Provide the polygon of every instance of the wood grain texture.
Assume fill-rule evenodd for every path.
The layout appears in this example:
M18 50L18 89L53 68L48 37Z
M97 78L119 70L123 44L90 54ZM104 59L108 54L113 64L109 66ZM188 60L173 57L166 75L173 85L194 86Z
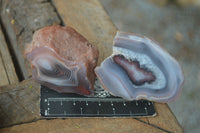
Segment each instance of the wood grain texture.
M111 21L109 17L98 0L82 0L84 1L78 0L52 0L65 25L70 26L77 30L80 33L86 38L87 38L89 42L93 45L97 46L100 52L99 55L98 65L107 57L111 55L112 53L112 46L114 37L116 33L117 29Z
M36 84L35 82L31 80L27 80L20 83L15 84L2 87L0 87L0 128L3 127L25 122L40 118L39 111L39 99L40 93L39 95L40 89L40 85Z
M173 132L182 133L183 131L183 130L177 120L173 113L171 111L168 105L166 104L156 103L154 104L158 115L154 118L148 118L150 124L155 125L159 127L163 127L162 128L167 130L171 132Z
M24 78L27 79L31 74L30 66L27 60L25 58L24 60L23 52L24 54L25 45L31 42L34 31L43 27L48 26L55 24L60 24L60 21L53 7L49 1L47 0L1 0L1 17L2 23L6 31L12 48L19 64Z
M16 83L18 82L18 78L13 64L10 53L9 52L8 47L3 34L2 29L0 26L0 56L2 57L0 57L5 69L1 69L0 67L1 72L0 77L0 79L5 76L3 76L6 72L6 76L8 81L3 82L3 83L0 81L1 82L0 85L0 86L3 85Z
M22 132L31 133L162 133L166 131L164 131L159 129L151 126L152 125L147 125L134 119L109 119L105 118L99 119L94 119L90 118L86 119L81 119L76 118L72 119L63 119L45 120L41 120L36 122L25 124L13 126L14 127L0 129L0 133L24 133Z
M2 57L1 52L0 54L0 86L1 86L9 84L8 78L6 73L6 69L5 69Z

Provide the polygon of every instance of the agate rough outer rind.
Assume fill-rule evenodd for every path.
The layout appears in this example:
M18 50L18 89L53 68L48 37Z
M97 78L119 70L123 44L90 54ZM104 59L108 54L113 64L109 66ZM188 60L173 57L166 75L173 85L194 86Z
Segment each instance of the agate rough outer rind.
M75 93L85 95L89 95L93 94L95 78L94 68L96 67L98 58L98 50L93 46L81 35L72 28L67 26L68 27L63 27L58 25L56 26L52 26L43 28L39 30L34 33L32 42L26 46L25 54L27 58L30 62L32 66L32 73L33 79L41 84L50 88L56 91L64 93Z
M162 48L157 43L146 37L138 35L131 33L122 32L118 32L114 39L113 54L102 62L100 66L95 69L95 72L100 81L105 89L109 91L113 95L121 97L128 100L132 100L147 99L153 101L166 103L175 100L180 96L181 90L184 80L181 67L175 59L171 56Z

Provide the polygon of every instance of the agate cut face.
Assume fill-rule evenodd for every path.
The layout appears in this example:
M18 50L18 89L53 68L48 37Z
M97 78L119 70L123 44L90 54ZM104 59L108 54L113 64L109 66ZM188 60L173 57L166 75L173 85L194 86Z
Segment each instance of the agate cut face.
M90 95L93 93L95 77L94 70L96 66L98 57L98 50L93 46L82 36L70 27L52 26L50 27L46 27L39 30L34 33L33 40L30 44L27 45L26 49L25 54L27 58L30 62L32 66L32 73L33 79L41 84L46 86L56 91L61 92L67 93L68 92L72 93L76 93L84 95Z
M182 85L184 80L181 68L177 61L172 57L163 49L155 42L146 37L136 35L132 33L118 32L114 40L113 54L102 62L101 66L96 68L95 71L97 76L101 82L104 88L108 90L112 95L119 96L125 99L130 100L146 99L159 102L169 102L176 99L180 94Z

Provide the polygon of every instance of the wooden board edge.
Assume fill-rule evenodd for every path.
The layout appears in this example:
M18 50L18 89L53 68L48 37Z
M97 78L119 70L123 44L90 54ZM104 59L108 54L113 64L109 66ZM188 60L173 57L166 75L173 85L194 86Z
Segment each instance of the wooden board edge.
M5 133L17 132L15 133L22 132L28 132L30 133L41 132L45 133L50 132L96 132L100 133L103 132L114 132L118 133L123 132L141 132L145 133L158 132L160 133L165 131L159 129L151 126L152 125L146 125L145 123L137 122L137 120L133 119L122 119L124 118L118 119L111 119L103 118L99 119L95 118L82 119L74 118L72 119L57 119L45 120L41 120L34 122L25 124L17 125L12 127L4 128L0 129L1 133Z
M11 84L15 83L19 81L17 76L15 68L12 60L11 55L10 53L6 42L5 39L1 26L0 27L0 41L1 39L0 45L1 43L0 48L1 56L4 64L6 73L8 78L9 84Z
M148 118L148 120L151 125L155 125L163 129L168 130L171 132L178 132L182 133L183 131L183 130L178 121L169 107L168 104L164 103L156 103L154 104L157 114L158 115L154 118Z

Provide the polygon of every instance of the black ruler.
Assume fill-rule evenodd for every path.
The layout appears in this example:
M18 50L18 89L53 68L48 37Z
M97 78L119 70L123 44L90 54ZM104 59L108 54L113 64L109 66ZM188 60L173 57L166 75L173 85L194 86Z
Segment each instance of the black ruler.
M63 117L61 118L70 117L146 117L155 116L156 114L154 107L153 102L145 100L131 101L126 101L123 99L118 97L114 97L109 94L109 93L105 91L100 89L95 91L95 96L93 97L87 97L75 94L65 93L58 93L43 86L41 86L40 112L42 117L51 118Z

